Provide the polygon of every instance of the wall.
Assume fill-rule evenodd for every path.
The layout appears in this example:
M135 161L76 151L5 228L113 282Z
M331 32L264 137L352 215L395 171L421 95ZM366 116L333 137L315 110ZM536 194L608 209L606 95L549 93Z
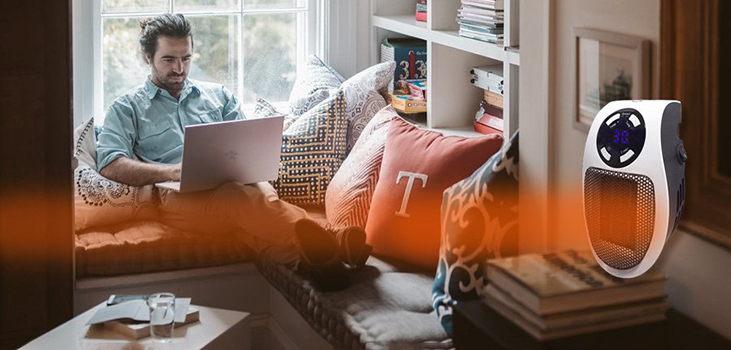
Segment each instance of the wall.
M524 54L527 50L521 50L522 73L537 72L537 67L548 60L551 71L542 81L549 83L547 94L551 100L548 104L550 110L543 117L548 118L550 124L541 130L547 135L545 143L550 151L547 171L549 190L549 207L554 209L549 216L547 249L552 250L587 247L581 214L581 162L586 133L572 127L571 117L573 113L572 44L574 27L586 27L628 34L646 38L652 41L652 83L653 98L659 95L659 76L660 0L635 1L631 0L557 0L550 4L526 4L520 9L543 11L550 9L548 19L551 23L548 38L550 48L541 56L528 59ZM675 308L731 339L731 301L728 292L731 288L731 275L725 271L731 266L731 251L685 232L677 231L669 242L657 266L670 276L666 289ZM527 33L521 28L521 38L535 41L540 44L545 33ZM527 97L521 89L521 100L535 100L529 96L539 97L534 90ZM521 120L529 120L531 116L521 116ZM521 156L527 152L521 146Z

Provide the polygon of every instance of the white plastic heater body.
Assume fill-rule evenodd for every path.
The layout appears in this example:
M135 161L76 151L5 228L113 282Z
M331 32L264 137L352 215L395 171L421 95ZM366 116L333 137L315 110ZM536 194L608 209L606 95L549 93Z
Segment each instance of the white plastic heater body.
M680 109L679 101L643 100L641 101L615 101L609 103L598 112L591 126L584 151L582 175L585 222L593 254L602 268L612 275L623 278L631 278L639 276L652 267L659 257L665 243L674 229L675 215L679 215L682 208L682 198L673 209L671 196L676 196L675 179L671 185L668 179L668 165L673 169L679 164L684 171L684 159L677 164L666 164L667 160L673 161L681 156L666 154L670 148L669 142L674 143L672 149L680 150L682 146L675 127L675 135L671 138L668 134L666 125L663 132L663 117L668 118L668 105L677 104L678 114ZM638 263L630 267L619 267L609 261L626 261L624 257L608 256L608 254L638 254L635 250L600 239L612 233L596 233L592 236L589 213L592 209L587 205L588 195L601 196L593 199L598 203L612 195L604 190L608 187L600 183L605 180L600 177L596 181L602 190L587 194L587 175L592 172L610 175L626 182L624 175L638 176L649 180L654 196L654 220L650 220L652 224L652 236L646 249ZM620 128L633 129L632 137L639 139L634 128L639 126L642 119L645 131L644 141L637 153L630 148L622 148L627 153L621 154L615 149L616 154L610 155L611 148L627 147L621 143L627 139L630 132ZM626 212L620 215L615 211L607 210L593 210L596 222L603 222L593 226L595 231L601 226L604 231L604 220L622 221L630 219L625 217ZM623 126L610 130L611 125L616 125L622 116ZM598 250L598 243L611 246L611 249ZM605 209L614 203L598 205L592 207ZM677 115L678 121L665 120L665 123L678 123L681 116ZM600 218L601 215L615 215L616 217ZM622 240L635 241L639 239L630 237ZM608 132L614 138L606 142ZM637 218L632 218L633 222L639 222ZM638 112L640 116L632 116ZM615 164L608 164L612 160ZM672 174L678 170L671 170Z

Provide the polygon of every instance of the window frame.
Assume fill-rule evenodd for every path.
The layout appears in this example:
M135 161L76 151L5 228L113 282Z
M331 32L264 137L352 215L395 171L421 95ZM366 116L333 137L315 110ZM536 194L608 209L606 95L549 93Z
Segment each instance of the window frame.
M102 0L76 0L72 2L73 60L74 128L94 115L96 123L104 117L103 82L103 18L144 17L157 15L163 12L127 13L122 12L102 14ZM307 55L315 54L328 60L329 46L329 31L331 19L330 0L303 0L303 6L294 8L274 9L243 9L243 0L238 0L238 9L217 11L180 11L186 15L204 15L233 14L241 16L238 29L243 41L243 16L253 14L298 13L297 50L297 66L298 74L304 69ZM243 101L243 61L238 72L238 82L237 97ZM250 103L244 106L242 102L242 111L249 116L253 112L254 104ZM175 11L173 1L169 1L168 12ZM239 56L243 60L243 43L239 49Z
M720 53L719 10L720 0L712 0L705 2L689 2L677 0L663 0L661 4L661 97L682 101L683 119L679 130L688 154L686 166L686 202L680 225L684 230L731 250L731 217L728 212L731 207L731 180L718 172L719 153L718 132L718 122L721 117L720 104L722 97L719 82Z

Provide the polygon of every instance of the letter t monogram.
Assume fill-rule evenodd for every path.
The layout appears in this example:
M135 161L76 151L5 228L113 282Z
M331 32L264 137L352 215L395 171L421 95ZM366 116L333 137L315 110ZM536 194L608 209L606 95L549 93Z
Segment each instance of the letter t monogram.
M411 192L414 182L415 178L421 179L422 183L422 188L425 188L427 183L428 175L424 174L414 173L404 171L400 171L398 175L396 183L398 184L403 177L408 177L408 180L404 196L402 202L400 210L396 212L396 216L404 217L409 219L410 215L406 213L406 210Z

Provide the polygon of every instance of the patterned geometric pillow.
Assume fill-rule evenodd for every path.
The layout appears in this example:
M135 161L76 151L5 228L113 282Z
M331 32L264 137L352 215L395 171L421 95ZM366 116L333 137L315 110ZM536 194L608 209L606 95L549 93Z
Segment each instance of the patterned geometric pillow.
M94 132L94 118L92 117L74 130L74 140L77 140L74 144L74 157L78 160L79 164L84 163L96 170L96 140Z
M508 256L517 254L518 242L518 133L516 133L507 145L470 176L444 191L441 216L442 226L440 257L432 293L433 306L443 326L448 334L452 335L452 306L459 301L478 299L485 282L483 264L487 259Z
M159 217L152 185L141 187L135 187L115 182L104 177L84 162L80 162L74 172L75 186L75 230L77 231L92 227L113 224L125 221L150 219L155 220Z
M274 117L280 116L284 117L284 123L283 130L287 130L289 126L293 124L296 119L296 116L290 114L290 115L280 112L269 102L261 98L257 98L255 108L253 115L254 119Z
M388 128L392 119L399 116L391 106L386 106L377 113L364 128L353 148L330 183L326 192L326 213L328 222L339 227L354 226L365 227L372 198L378 179L385 146Z
M347 153L353 148L363 129L373 117L376 113L385 107L387 103L379 91L386 89L393 76L396 65L394 61L377 64L358 73L344 82L339 88L345 92L345 98L347 106L348 131L347 132Z
M325 201L325 195L328 185L345 158L345 138L347 125L345 99L341 92L324 101L319 105L297 119L284 133L278 179L273 182L280 198L293 204L304 205L322 205Z
M299 74L295 82L289 98L290 113L296 116L301 115L313 108L330 96L329 89L337 89L345 80L341 75L315 55L310 55L308 58L305 71Z

